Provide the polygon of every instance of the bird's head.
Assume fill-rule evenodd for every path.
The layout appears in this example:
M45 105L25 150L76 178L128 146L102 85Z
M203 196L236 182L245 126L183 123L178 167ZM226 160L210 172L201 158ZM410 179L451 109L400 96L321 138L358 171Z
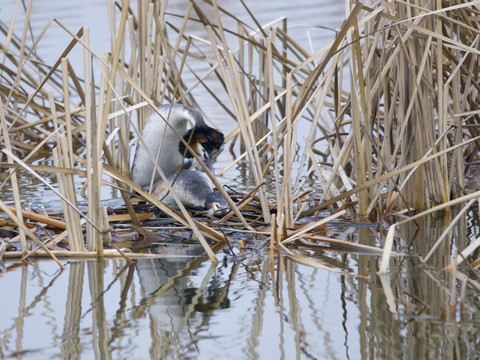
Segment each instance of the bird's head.
M217 191L212 191L207 197L205 201L205 209L214 212L223 209L225 209L228 205L226 201L221 194Z
M196 126L189 130L184 134L183 138L196 153L202 158L204 162L211 171L213 171L213 157L216 152L221 149L224 142L224 135L219 131L206 125ZM194 161L194 157L190 151L187 151L185 144L181 141L179 143L179 151L185 158L188 165L191 165Z

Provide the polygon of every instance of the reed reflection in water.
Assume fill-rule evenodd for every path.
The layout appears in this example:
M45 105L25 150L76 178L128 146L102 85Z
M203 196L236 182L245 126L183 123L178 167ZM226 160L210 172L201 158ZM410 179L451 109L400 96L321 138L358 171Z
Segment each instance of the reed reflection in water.
M361 359L452 358L471 358L480 352L476 338L480 337L479 301L467 286L462 312L450 307L452 297L450 276L440 270L449 259L448 247L440 248L439 262L434 267L420 268L416 257L398 258L392 260L390 277L377 277L378 258L374 256L338 252L325 249L312 256L358 275L343 275L301 265L282 256L271 265L264 253L252 251L244 257L218 254L226 258L216 266L200 255L201 247L169 244L157 250L182 256L137 261L130 263L120 260L71 262L65 271L60 272L54 262L44 261L27 266L6 262L7 272L1 275L3 294L0 298L0 358L39 359L53 358L70 359L210 359L214 358L247 359L277 358L282 359ZM401 235L426 242L437 238L443 227L441 220L402 228ZM361 242L372 242L372 228L360 228L357 235ZM419 243L412 250L422 255L424 246ZM462 225L456 232L468 231Z

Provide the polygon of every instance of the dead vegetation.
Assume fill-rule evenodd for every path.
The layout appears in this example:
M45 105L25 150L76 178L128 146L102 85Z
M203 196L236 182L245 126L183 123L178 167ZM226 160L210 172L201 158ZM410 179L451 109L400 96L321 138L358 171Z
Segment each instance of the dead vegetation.
M35 49L43 34L34 39L27 30L16 35L8 24L1 24L0 112L2 143L2 168L10 173L5 181L11 182L14 209L8 207L5 200L0 200L0 207L17 226L22 256L28 256L27 237L46 251L50 251L26 224L22 211L22 191L17 178L20 171L27 171L41 179L48 173L56 173L58 185L55 189L62 200L65 229L58 237L67 239L72 255L85 250L106 257L103 245L112 230L106 210L100 203L100 191L106 180L120 191L132 224L139 229L141 224L129 197L131 188L172 218L193 231L212 260L215 256L206 239L224 242L226 237L217 228L195 220L185 208L175 212L129 181L129 143L132 136L138 137L144 120L160 103L179 102L201 108L192 94L192 89L202 88L238 127L226 136L227 147L238 141L244 152L236 161L247 160L255 191L236 204L230 200L231 217L244 228L254 231L254 220L245 217L241 207L253 200L258 207L257 217L271 226L262 233L271 237L271 251L285 252L299 261L315 264L313 260L295 254L285 245L306 236L326 221L317 219L293 233L287 231L300 218L312 216L324 208L334 212L333 219L347 213L365 218L383 219L413 210L419 213L405 221L459 204L466 209L474 204L480 193L465 194L465 171L476 156L480 135L478 131L479 59L480 16L476 3L450 2L448 7L438 9L436 3L390 1L353 3L344 23L328 45L313 53L289 37L286 17L261 26L252 14L248 23L238 19L215 1L193 2L183 14L170 14L166 2L139 1L134 9L127 1L107 2L112 31L112 49L107 54L96 54L89 48L89 28L69 29L56 19L45 25L44 32L58 25L71 35L71 42L56 63L45 66L36 56ZM78 210L75 180L81 178L88 197L87 213ZM397 223L392 225L387 237L381 271L386 271ZM74 69L68 59L73 47L83 48L83 69ZM31 160L40 151L54 159L55 166L47 168L35 166ZM306 195L309 191L305 178L313 178L321 184L321 193ZM189 88L182 77L188 70L199 80ZM266 195L264 181L274 182L275 193ZM202 30L192 34L187 31L192 23ZM26 25L29 21L31 1L26 3ZM225 18L235 23L236 27L224 28ZM197 63L202 63L206 71L194 72ZM469 256L477 247L472 245L464 256ZM95 71L100 71L100 79L93 76ZM221 171L228 172L232 164Z

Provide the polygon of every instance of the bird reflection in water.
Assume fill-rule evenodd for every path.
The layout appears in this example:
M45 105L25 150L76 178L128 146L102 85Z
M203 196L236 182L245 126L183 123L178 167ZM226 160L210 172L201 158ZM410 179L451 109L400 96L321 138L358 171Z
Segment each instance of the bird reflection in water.
M169 258L143 259L137 260L136 269L139 277L144 299L142 303L147 305L149 314L155 322L156 331L179 333L188 328L190 333L195 324L192 320L196 313L204 313L208 319L214 310L228 308L230 304L228 293L230 281L234 276L240 263L231 263L223 265L205 262L204 251L200 244L163 244L153 248L154 251L176 256Z

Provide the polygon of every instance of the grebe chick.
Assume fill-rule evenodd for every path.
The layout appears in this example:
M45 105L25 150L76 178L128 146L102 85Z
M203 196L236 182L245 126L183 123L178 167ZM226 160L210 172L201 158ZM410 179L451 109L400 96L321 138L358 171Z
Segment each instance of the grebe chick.
M215 186L205 172L192 169L188 170L183 169L177 174L170 175L167 180L172 186L173 190L179 199L184 204L199 207L203 207L207 210L211 210L215 211L227 207L227 203L221 194L215 190ZM177 208L177 205L168 187L163 181L159 181L154 185L152 195L166 204L173 207Z
M223 144L224 138L222 133L206 124L202 114L197 110L181 104L166 104L158 108L160 115L154 111L147 120L141 134L144 142L154 157L157 157L157 163L167 177L172 174L177 173L182 169L191 168L195 163L195 158L190 152L185 150L185 146L172 130L166 123L166 119L179 135L183 137L196 153L203 158L206 165L212 170L213 160L212 156L214 151L220 149ZM143 188L149 185L155 170L154 183L161 179L143 143L139 141L136 148L131 170L132 180ZM187 131L188 124L193 128Z

